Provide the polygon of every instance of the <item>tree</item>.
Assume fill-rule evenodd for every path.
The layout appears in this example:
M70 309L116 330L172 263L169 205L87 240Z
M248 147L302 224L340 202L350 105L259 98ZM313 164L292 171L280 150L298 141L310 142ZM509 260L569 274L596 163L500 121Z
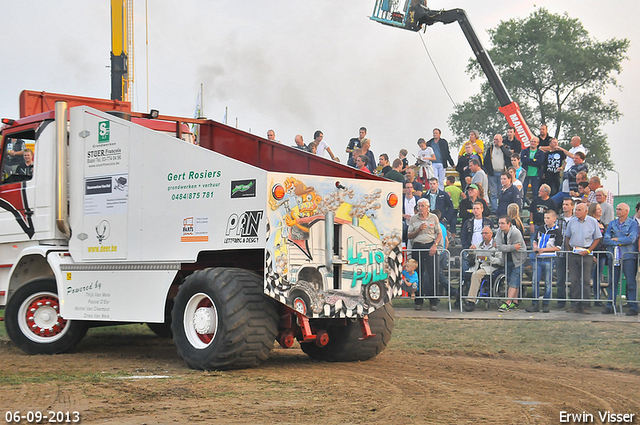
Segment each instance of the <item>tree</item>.
M571 18L566 14L553 14L541 7L524 19L512 19L502 22L495 28L488 30L492 47L488 52L497 70L514 100L520 105L523 115L535 135L539 125L545 122L552 137L556 137L565 148L569 148L569 140L576 135L580 136L589 153L586 158L590 169L599 175L614 166L609 158L609 145L601 127L606 123L617 121L621 115L616 102L603 100L603 96L609 87L618 87L616 77L622 70L621 62L625 59L629 44L627 39L613 39L601 42L591 38L579 20ZM481 85L481 92L456 107L448 122L456 139L453 144L460 144L467 139L469 130L477 129L486 140L491 140L493 135L505 132L505 119L498 111L499 104L487 82ZM473 79L484 75L476 59L471 59L466 71Z

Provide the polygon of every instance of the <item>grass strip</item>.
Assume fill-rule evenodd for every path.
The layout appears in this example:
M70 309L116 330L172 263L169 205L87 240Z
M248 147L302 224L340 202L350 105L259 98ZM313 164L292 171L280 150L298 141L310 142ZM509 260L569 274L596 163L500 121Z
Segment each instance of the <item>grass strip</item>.
M640 372L640 327L633 323L552 321L510 321L403 318L398 318L389 347L391 350L436 351L441 354L456 353L493 356L497 355L512 356L515 360L524 356L540 361L550 361L560 364L577 364L591 367L617 369Z

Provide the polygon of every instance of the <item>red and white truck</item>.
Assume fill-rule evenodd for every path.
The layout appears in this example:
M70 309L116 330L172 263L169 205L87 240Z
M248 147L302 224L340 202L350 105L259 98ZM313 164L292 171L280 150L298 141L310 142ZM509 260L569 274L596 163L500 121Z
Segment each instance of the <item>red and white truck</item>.
M267 358L275 340L290 348L296 339L310 357L331 361L365 360L378 354L388 344L393 326L393 311L388 301L400 293L401 250L401 185L209 120L199 120L134 113L125 102L25 91L21 96L21 119L2 121L2 180L0 184L0 306L5 305L5 325L12 342L26 353L63 353L77 346L90 326L143 322L158 334L172 334L179 354L190 367L201 369L229 369L255 366ZM35 152L31 176L5 164L22 144ZM188 133L187 123L198 125L198 145L181 139ZM167 122L176 130L168 136Z

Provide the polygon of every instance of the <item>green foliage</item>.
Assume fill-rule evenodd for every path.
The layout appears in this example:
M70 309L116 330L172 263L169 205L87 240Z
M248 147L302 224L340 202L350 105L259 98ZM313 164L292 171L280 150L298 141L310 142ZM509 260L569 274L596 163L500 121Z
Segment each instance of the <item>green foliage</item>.
M514 100L520 105L523 114L534 134L538 133L539 124L546 123L550 134L558 139L566 148L572 136L579 135L589 151L587 162L593 172L600 173L613 167L609 157L609 148L606 135L601 130L604 123L617 121L621 115L615 102L601 99L609 87L618 87L616 77L622 70L621 62L625 59L629 44L627 39L613 39L600 42L590 37L579 20L571 18L566 14L553 14L541 7L524 19L516 18L501 22L496 28L488 30L493 48L488 50L493 63ZM498 101L486 82L479 93L456 107L448 122L456 137L454 144L460 144L466 140L470 129L477 128L485 140L491 140L493 134L505 132L505 119L498 111ZM473 78L484 77L477 60L471 59L467 71Z

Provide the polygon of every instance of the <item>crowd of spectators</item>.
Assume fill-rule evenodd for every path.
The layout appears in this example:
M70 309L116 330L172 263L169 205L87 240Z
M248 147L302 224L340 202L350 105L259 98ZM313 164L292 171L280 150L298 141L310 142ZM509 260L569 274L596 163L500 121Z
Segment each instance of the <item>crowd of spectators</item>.
M457 161L453 160L448 142L441 135L440 129L434 129L430 140L418 139L414 164L409 163L407 149L402 149L392 161L386 152L375 158L365 126L360 128L358 137L350 139L346 147L349 166L403 183L403 242L413 260L406 265L405 287L420 310L426 298L432 310L437 311L439 288L449 284L443 271L447 266L447 260L442 253L451 243L462 247L459 296L466 293L464 310L474 311L482 278L499 271L505 275L506 291L500 311L518 310L525 267L529 267L534 298L527 312L549 312L552 287L556 288L557 308L565 308L567 299L573 300L568 312L590 314L592 295L603 314L612 314L621 273L625 276L627 283L628 315L637 315L636 284L639 245L640 203L636 206L636 215L630 217L628 204L619 204L614 210L612 193L603 187L598 176L588 176L587 152L578 135L571 138L569 151L560 147L557 139L550 136L546 125L541 125L539 136L531 138L529 146L523 149L513 127L507 128L506 135L496 134L487 146L474 129L459 151ZM313 142L306 146L301 135L296 135L294 147L320 155L326 151L333 160L339 161L323 140L322 131L316 131ZM600 301L604 267L609 267L608 300ZM528 210L528 227L522 221L522 209ZM458 176L445 174L449 167L455 167ZM544 285L541 307L539 299L542 281ZM461 224L458 233L458 216ZM415 272L419 278L415 283Z

